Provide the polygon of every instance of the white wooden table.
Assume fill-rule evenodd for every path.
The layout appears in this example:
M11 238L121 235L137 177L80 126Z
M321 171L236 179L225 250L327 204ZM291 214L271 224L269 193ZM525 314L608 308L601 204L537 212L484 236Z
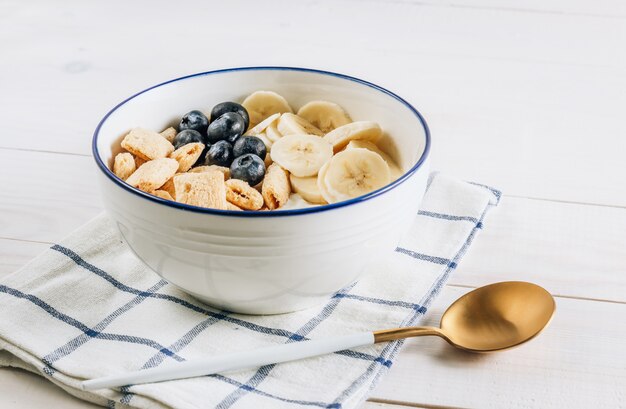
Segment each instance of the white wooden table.
M557 297L558 310L550 328L531 344L505 353L479 356L454 351L438 339L421 339L408 342L391 370L374 391L365 408L538 407L551 408L626 407L626 3L620 0L585 1L581 0L454 0L443 3L432 0L358 0L289 2L90 1L76 0L59 2L0 0L0 276L6 275L101 211L90 151L91 134L101 115L129 94L166 79L210 69L246 65L287 65L312 67L348 73L378 83L404 96L423 112L433 132L433 167L466 179L494 185L505 192L501 206L487 219L487 226L427 316L432 325L452 299L477 286L503 280L527 280L543 285ZM16 370L0 369L0 408L91 408L39 378Z

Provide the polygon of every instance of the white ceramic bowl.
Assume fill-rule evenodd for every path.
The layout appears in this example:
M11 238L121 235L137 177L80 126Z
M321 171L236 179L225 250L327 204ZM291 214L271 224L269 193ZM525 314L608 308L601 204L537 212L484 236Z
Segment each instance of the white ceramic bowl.
M99 177L104 206L130 247L145 264L171 283L210 305L240 313L269 314L290 312L316 305L363 275L366 269L394 249L400 238L416 216L428 177L429 131L423 118L411 105L396 95L376 85L344 75L308 69L280 67L248 67L207 72L168 81L136 94L119 104L106 115L96 129L93 141L93 154L100 170ZM230 100L239 101L256 90L273 90L284 96L295 110L308 101L319 99L333 101L344 107L355 120L372 120L379 123L394 142L389 152L407 173L384 188L353 200L313 208L263 212L244 212L213 210L167 201L135 189L116 177L109 169L123 135L136 126L160 130L177 123L183 114L192 109L210 110L217 103Z

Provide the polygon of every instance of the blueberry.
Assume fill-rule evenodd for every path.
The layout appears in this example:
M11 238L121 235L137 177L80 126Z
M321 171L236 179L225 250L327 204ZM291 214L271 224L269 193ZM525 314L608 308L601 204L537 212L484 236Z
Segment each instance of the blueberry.
M233 102L224 102L214 106L211 112L210 117L210 122L214 121L225 113L232 112L238 113L244 120L246 130L249 125L249 115L246 109L241 105L237 103Z
M209 143L214 143L221 140L225 140L233 144L246 130L245 124L243 118L237 113L230 112L222 115L208 126L207 134Z
M184 145L191 143L199 142L207 144L206 138L199 132L195 130L190 129L186 129L181 131L174 137L173 144L176 149L177 149Z
M235 157L238 157L248 153L255 154L263 160L265 159L267 153L267 149L263 141L257 137L253 136L246 136L238 139L233 146L233 152Z
M266 170L264 162L259 156L251 153L235 158L230 167L231 178L238 179L245 181L251 186L255 186L263 180Z
M229 167L233 161L233 157L234 158L232 145L226 141L219 141L212 145L211 145L205 156L204 165L216 165L225 167Z
M189 129L195 130L202 133L206 132L207 128L209 124L208 118L201 112L197 110L192 110L183 116L180 122L179 129L180 131L184 130Z

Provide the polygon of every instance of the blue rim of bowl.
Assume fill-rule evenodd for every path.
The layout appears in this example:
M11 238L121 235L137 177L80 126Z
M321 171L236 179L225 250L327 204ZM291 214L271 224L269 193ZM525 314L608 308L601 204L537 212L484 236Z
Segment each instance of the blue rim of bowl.
M252 66L214 70L193 74L163 82L148 88L133 95L119 103L104 116L95 129L92 142L92 153L98 166L108 178L120 187L136 195L157 203L178 209L200 213L241 217L273 217L303 215L333 210L375 198L396 187L405 181L420 168L429 155L431 142L430 130L425 120L418 110L405 100L396 94L384 88L372 83L352 76L321 70L297 67L269 66ZM425 146L421 156L414 166L399 178L381 188L359 197L336 203L300 209L277 210L271 211L239 211L204 208L171 201L149 194L133 187L117 177L103 162L97 147L98 136L101 128L108 118L119 108L136 97L156 88L178 81L201 76L241 71L262 71L290 71L305 72L336 77L370 87L395 99L407 107L419 120L425 130Z

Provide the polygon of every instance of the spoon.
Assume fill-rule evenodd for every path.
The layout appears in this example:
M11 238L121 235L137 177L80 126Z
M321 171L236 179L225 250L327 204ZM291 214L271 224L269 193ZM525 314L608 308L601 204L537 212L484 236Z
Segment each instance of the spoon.
M479 353L494 352L514 347L526 342L538 335L548 324L555 310L555 300L543 287L528 282L500 282L475 289L459 298L446 310L441 319L440 327L411 327L390 329L284 344L248 351L232 353L210 358L193 360L117 375L113 375L82 382L82 389L91 390L193 377L301 359L357 347L406 338L430 335L439 336L455 347L466 351Z

